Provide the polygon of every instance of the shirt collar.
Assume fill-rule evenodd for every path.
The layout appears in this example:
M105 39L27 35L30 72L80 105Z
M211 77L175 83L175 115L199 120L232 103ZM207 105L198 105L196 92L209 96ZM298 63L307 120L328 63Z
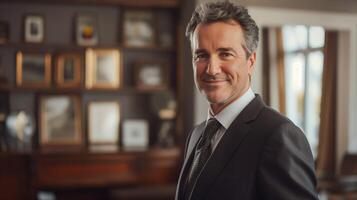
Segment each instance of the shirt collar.
M229 129L228 128L234 120L241 112L255 97L255 95L251 88L249 88L242 96L231 103L220 112L217 115L213 116L209 109L208 113L208 117L206 122L211 118L216 118L225 129Z

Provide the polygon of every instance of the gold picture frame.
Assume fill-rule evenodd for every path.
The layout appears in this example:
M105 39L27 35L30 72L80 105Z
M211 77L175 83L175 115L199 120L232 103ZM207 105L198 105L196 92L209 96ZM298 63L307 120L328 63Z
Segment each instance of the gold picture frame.
M50 87L51 83L51 54L47 53L24 53L20 50L16 55L16 84L18 87L39 88L46 88Z
M81 58L80 54L72 53L63 53L56 56L56 73L55 77L56 84L58 87L67 88L76 88L80 87L81 83Z
M94 49L90 48L86 50L86 79L85 84L87 89L119 89L121 86L122 67L121 66L121 52L117 49Z
M78 146L82 145L83 141L82 124L81 115L82 117L81 108L81 101L79 96L75 95L44 95L40 96L39 103L39 134L40 138L39 142L40 146L44 147L49 146Z
M119 102L115 101L93 101L88 103L88 143L91 145L102 145L100 144L119 145L119 135L120 129L119 131L120 117L120 106Z

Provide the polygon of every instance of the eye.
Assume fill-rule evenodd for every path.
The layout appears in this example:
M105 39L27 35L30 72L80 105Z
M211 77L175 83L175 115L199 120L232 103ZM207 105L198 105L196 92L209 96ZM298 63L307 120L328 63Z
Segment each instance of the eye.
M233 54L232 54L228 52L223 52L219 54L221 58L228 58L233 57Z
M209 58L209 55L205 53L201 53L197 54L194 56L194 60L197 61L197 60L201 60Z

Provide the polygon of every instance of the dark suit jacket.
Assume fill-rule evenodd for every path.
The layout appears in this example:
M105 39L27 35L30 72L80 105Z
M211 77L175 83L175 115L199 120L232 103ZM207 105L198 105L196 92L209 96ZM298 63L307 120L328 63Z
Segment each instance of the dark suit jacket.
M277 112L266 106L258 95L256 96L239 115L232 123L223 136L199 176L192 193L191 200L309 200L317 199L316 184L316 179L314 171L314 163L308 142L303 132L288 119ZM176 200L183 200L183 192L184 184L188 170L194 155L194 149L203 131L205 123L202 123L193 129L188 138L186 145L184 163L181 172L176 193Z

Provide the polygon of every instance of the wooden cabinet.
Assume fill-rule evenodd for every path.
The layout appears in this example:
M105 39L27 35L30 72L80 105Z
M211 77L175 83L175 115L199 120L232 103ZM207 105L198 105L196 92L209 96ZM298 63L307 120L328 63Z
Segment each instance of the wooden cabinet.
M152 149L148 151L136 152L107 152L97 153L93 152L61 153L35 153L31 155L31 159L33 170L33 182L36 188L68 188L73 187L78 188L93 187L97 187L101 188L117 186L139 186L175 183L179 166L180 156L180 150L177 148L172 148L165 151L158 149Z
M24 199L28 199L31 193L30 188L31 182L30 184L30 179L29 175L30 171L28 157L24 155L11 153L0 153L0 183L1 199L8 200L12 199L17 200Z
M172 148L164 151L160 149L152 149L148 151L128 152L119 151L91 152L86 151L78 152L42 152L38 151L30 154L18 154L0 153L0 190L2 194L1 199L36 199L39 191L50 191L59 199L115 199L112 194L118 193L123 196L122 189L135 188L134 194L126 191L126 195L130 195L135 197L135 192L142 191L137 188L164 188L171 187L167 195L172 197L175 194L173 189L177 180L181 157L181 153L179 148ZM161 196L161 191L155 196Z

